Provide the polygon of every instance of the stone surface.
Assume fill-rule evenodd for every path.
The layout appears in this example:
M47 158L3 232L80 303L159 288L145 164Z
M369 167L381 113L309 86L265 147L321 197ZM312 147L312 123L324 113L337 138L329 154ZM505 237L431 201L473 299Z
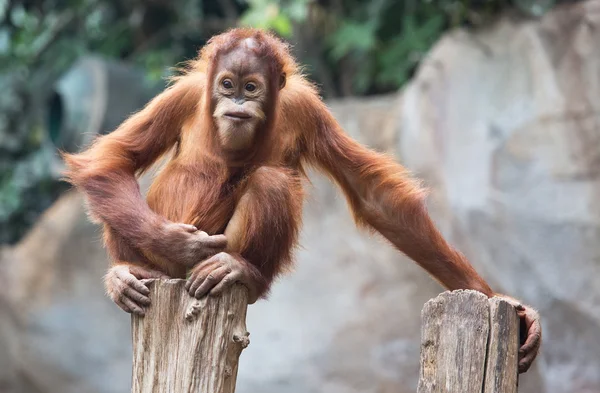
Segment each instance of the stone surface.
M7 392L13 393L62 392L68 393L85 392L97 393L122 392L130 385L132 355L130 318L106 300L102 283L102 277L106 269L107 261L98 228L87 221L81 198L76 193L68 193L56 202L44 215L29 235L13 249L4 253L3 261L8 285L7 296L17 319L16 323L19 328L11 341L18 340L15 375L17 380L14 384L23 388ZM33 387L22 387L26 384Z
M560 7L537 22L505 19L485 32L474 35L461 31L447 36L431 51L415 79L404 91L397 128L402 130L397 152L409 167L427 180L433 190L429 203L443 229L497 290L512 294L539 308L543 317L544 345L534 370L521 378L520 392L600 392L600 270L598 241L600 234L600 179L598 170L600 159L600 1L589 1Z

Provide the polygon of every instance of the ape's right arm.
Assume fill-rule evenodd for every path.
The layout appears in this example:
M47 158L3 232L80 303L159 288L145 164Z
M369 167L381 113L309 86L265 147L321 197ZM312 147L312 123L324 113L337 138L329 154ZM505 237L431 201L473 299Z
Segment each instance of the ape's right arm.
M67 165L66 180L84 192L89 203L89 209L92 217L106 224L136 247L180 264L192 265L199 260L192 257L196 247L203 247L202 241L190 241L196 239L195 228L170 222L152 211L142 196L135 176L147 169L163 154L176 143L185 122L195 115L204 90L204 76L200 74L196 77L189 75L173 85L154 99L142 110L130 117L115 131L97 139L90 148L79 154L65 154L64 158ZM180 255L173 254L172 249L187 249Z

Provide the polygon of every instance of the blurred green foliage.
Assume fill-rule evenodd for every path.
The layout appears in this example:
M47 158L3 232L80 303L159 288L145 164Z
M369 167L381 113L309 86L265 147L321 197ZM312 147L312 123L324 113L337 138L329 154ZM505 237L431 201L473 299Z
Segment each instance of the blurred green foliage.
M329 75L330 81L325 81L327 96L380 93L397 89L409 78L419 62L444 31L457 26L475 26L487 23L504 10L516 7L531 15L540 15L553 5L554 0L248 0L65 0L0 0L0 73L16 67L31 69L45 57L57 69L62 70L83 54L91 52L138 63L155 79L164 76L166 68L181 60L194 56L198 48L212 35L236 25L253 26L273 30L294 44L302 40L310 49L296 53L302 63L306 61L310 73L316 56L327 72L315 73L316 80Z
M554 0L157 0L0 0L0 154L0 243L17 241L37 217L65 188L54 170L55 150L49 142L45 113L48 97L55 81L82 55L94 54L138 65L150 80L160 80L179 62L195 57L199 48L212 36L234 26L253 26L272 30L291 42L293 51L309 76L318 83L325 98L383 93L397 90L410 78L421 60L444 32L454 27L475 27L488 24L502 12L515 8L530 16L537 17L554 5Z
M301 23L305 21L310 0L298 0L286 2L282 2L270 0L248 0L249 9L240 17L240 25L245 26L251 26L275 31L282 36L286 38L291 38L294 23Z
M530 16L540 16L554 4L554 0L375 0L368 1L344 0L317 1L313 0L247 0L248 8L240 19L241 24L271 29L294 42L301 40L303 34L308 35L312 52L323 58L320 63L329 72L314 72L311 76L326 87L325 96L336 96L374 94L396 90L410 78L416 67L431 47L447 29L461 26L472 27L488 23L504 11L515 8ZM296 54L302 60L303 52ZM332 79L328 81L318 80L324 78ZM305 34L310 28L311 34ZM309 62L309 66L317 67Z

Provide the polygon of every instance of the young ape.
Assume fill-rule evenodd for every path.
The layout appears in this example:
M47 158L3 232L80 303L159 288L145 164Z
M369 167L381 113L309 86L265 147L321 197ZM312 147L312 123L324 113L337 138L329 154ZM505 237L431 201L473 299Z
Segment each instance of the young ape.
M289 266L301 223L303 197L302 182L305 165L317 167L331 176L344 192L358 224L378 231L402 252L417 262L448 289L475 289L489 296L496 295L464 257L444 240L427 214L423 200L425 194L400 165L387 157L367 149L347 136L319 97L315 89L300 73L285 44L268 33L253 29L235 29L212 38L184 73L164 92L127 120L114 132L98 138L92 146L81 154L64 156L68 166L67 179L86 194L91 216L104 225L105 242L113 262L105 280L108 294L124 311L141 314L149 304L148 291L140 279L165 276L185 278L189 272L186 289L195 297L218 294L235 281L248 286L251 303L266 295L274 278ZM541 326L535 310L505 296L518 307L520 316L527 329L527 337L521 348L520 371L526 371L537 354L541 341ZM135 177L146 170L169 150L172 157L150 187L145 203Z

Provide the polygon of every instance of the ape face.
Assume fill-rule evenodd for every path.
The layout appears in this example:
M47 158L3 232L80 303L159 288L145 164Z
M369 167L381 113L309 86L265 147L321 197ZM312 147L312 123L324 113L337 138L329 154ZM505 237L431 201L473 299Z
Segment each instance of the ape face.
M269 91L273 84L269 82L269 65L267 61L258 57L252 49L257 44L251 39L246 39L237 47L231 51L221 56L217 63L213 83L212 97L214 108L213 116L218 129L218 135L223 147L227 150L236 151L242 151L252 147L258 130L265 122L268 105L275 105L269 97L273 97L273 92Z

